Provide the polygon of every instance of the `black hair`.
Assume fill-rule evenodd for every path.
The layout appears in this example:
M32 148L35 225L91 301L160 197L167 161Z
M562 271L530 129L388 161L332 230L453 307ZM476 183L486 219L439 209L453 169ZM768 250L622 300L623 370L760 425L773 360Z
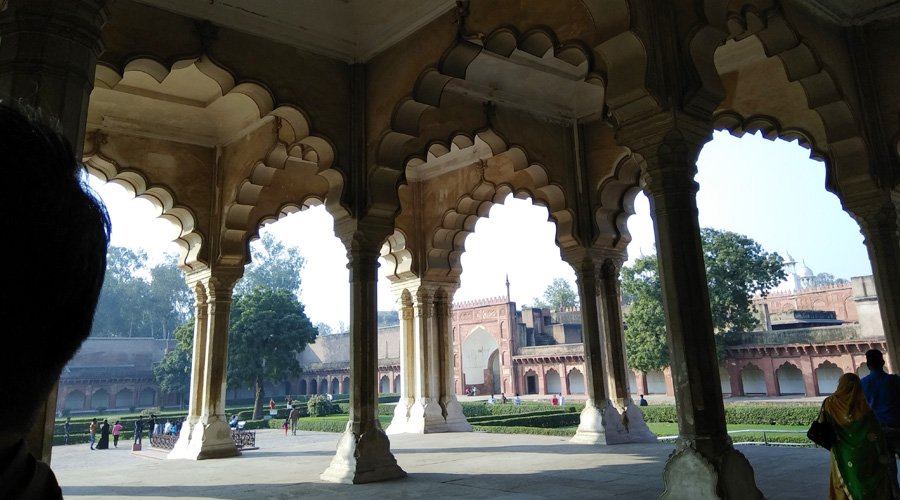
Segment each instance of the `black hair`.
M46 398L64 366L73 356L90 331L105 271L110 224L105 208L83 183L83 170L77 162L71 145L38 111L20 105L0 103L0 154L6 171L0 192L6 205L4 225L8 241L3 247L3 261L9 266L0 293L5 329L3 341L8 345L0 359L0 399L3 403L0 413L0 428L7 430L26 430L32 424L30 416Z

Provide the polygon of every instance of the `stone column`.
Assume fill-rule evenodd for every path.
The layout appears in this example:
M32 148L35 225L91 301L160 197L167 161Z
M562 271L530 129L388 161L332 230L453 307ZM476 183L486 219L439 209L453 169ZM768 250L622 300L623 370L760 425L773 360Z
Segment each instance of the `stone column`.
M604 417L610 406L606 389L603 351L601 346L602 338L599 321L598 274L599 270L593 257L588 255L573 257L576 278L581 307L585 368L585 380L586 402L580 417L580 423L572 442L587 444L607 444L606 424L608 423Z
M642 411L633 401L629 393L624 338L624 327L621 310L621 297L619 279L621 268L626 259L624 252L607 252L600 268L598 285L600 325L602 336L602 349L611 406L607 410L606 438L608 444L641 442L652 443L657 441L656 435L652 432L644 421Z
M698 186L694 180L696 159L702 146L710 137L711 127L691 117L676 112L660 116L658 122L639 124L634 127L655 129L653 133L635 137L633 150L643 156L642 182L649 199L655 232L666 322L670 343L671 365L679 426L679 437L675 450L667 461L664 475L667 488L661 498L763 498L755 484L753 470L746 458L733 447L727 433L704 262L697 214L696 195ZM621 135L645 132L638 130L620 131Z
M438 361L438 371L439 401L447 432L472 432L472 427L467 421L454 389L452 322L451 308L453 295L457 286L455 284L451 287L445 287L435 295L435 316L436 338Z
M387 434L405 433L429 433L455 431L471 431L471 427L466 420L454 392L453 382L450 304L448 288L455 289L455 285L436 283L426 283L416 279L393 285L396 290L400 290L404 306L404 319L401 325L401 368L411 377L404 390L407 402L403 409L399 402Z
M378 378L377 351L377 273L380 246L383 238L370 235L356 227L343 234L339 234L348 250L351 289L350 314L350 372L351 382L350 419L345 430L338 443L336 454L328 468L320 477L323 481L358 484L405 477L406 473L398 465L390 450L390 443L379 423L377 389Z
M873 272L874 279L887 347L887 353L891 366L900 366L900 234L898 234L898 217L897 202L882 193L875 193L844 203L854 215L861 227Z
M400 366L401 380L400 395L391 423L386 431L388 435L406 432L410 408L415 400L415 393L414 389L416 382L413 368L415 364L414 337L414 315L412 297L406 287L401 284L394 287L395 296L399 294L400 312Z
M40 109L45 114L59 120L63 134L72 145L78 159L81 155L89 96L93 88L95 67L98 56L102 50L101 29L107 18L102 0L9 0L0 4L0 100L5 102L17 100ZM54 386L33 417L35 423L26 439L31 453L40 460L50 464L58 387Z
M172 458L187 457L189 444L194 426L199 422L201 414L203 390L202 386L205 376L205 358L207 334L207 293L202 281L203 272L187 275L188 286L194 291L194 317L195 325L193 339L191 374L189 392L188 413L178 439L169 457Z
M206 289L206 317L196 316L195 337L202 332L203 339L195 339L190 407L187 423L188 441L186 445L182 443L170 452L168 458L195 459L225 458L239 455L232 438L225 412L226 382L228 350L228 334L233 286L243 273L243 267L221 267L195 272L189 279ZM199 373L193 373L193 368L198 368Z

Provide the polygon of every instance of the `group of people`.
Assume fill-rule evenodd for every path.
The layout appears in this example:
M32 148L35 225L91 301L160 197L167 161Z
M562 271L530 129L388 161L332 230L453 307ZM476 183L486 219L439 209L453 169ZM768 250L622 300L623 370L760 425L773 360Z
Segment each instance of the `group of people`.
M89 425L90 443L90 450L101 449L109 449L109 436L113 435L113 445L117 448L120 435L123 429L122 425L119 421L115 421L114 425L110 427L108 420L105 418L98 428L98 420L94 417ZM97 438L98 429L100 435L99 442ZM67 420L66 425L70 422Z
M834 433L834 440L832 444L829 489L829 499L900 499L900 489L897 482L897 464L895 458L900 451L900 376L884 373L885 361L881 352L873 349L866 353L867 366L871 372L861 380L855 373L845 373L840 377L836 391L824 400L818 418L819 422L827 423Z
M145 421L143 416L139 416L134 425L134 434L133 441L138 444L142 444L144 430L146 427L148 440L154 434L159 435L164 434L177 436L179 433L183 424L178 421L167 420L161 423L155 416L151 414L149 419Z
M566 404L565 400L565 396L561 394L554 394L552 398L551 399L551 405L556 406L563 406Z

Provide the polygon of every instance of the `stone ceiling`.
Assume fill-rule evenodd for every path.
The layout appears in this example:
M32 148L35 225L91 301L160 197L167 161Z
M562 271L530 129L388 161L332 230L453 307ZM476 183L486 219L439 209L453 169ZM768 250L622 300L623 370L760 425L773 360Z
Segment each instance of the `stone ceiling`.
M137 0L143 3L198 19L205 19L221 26L290 44L308 51L349 62L365 61L409 35L441 15L455 8L454 0L231 0Z
M812 12L832 22L842 25L861 25L876 20L900 17L900 0L795 0L800 4L804 5Z

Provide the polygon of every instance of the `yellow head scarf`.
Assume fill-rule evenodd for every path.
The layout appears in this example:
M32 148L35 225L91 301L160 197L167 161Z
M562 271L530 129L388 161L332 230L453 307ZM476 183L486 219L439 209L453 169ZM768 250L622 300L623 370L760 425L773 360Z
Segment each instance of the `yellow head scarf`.
M866 400L859 377L853 373L845 373L840 377L836 391L824 401L823 407L834 420L840 425L845 425L858 419L872 412Z

